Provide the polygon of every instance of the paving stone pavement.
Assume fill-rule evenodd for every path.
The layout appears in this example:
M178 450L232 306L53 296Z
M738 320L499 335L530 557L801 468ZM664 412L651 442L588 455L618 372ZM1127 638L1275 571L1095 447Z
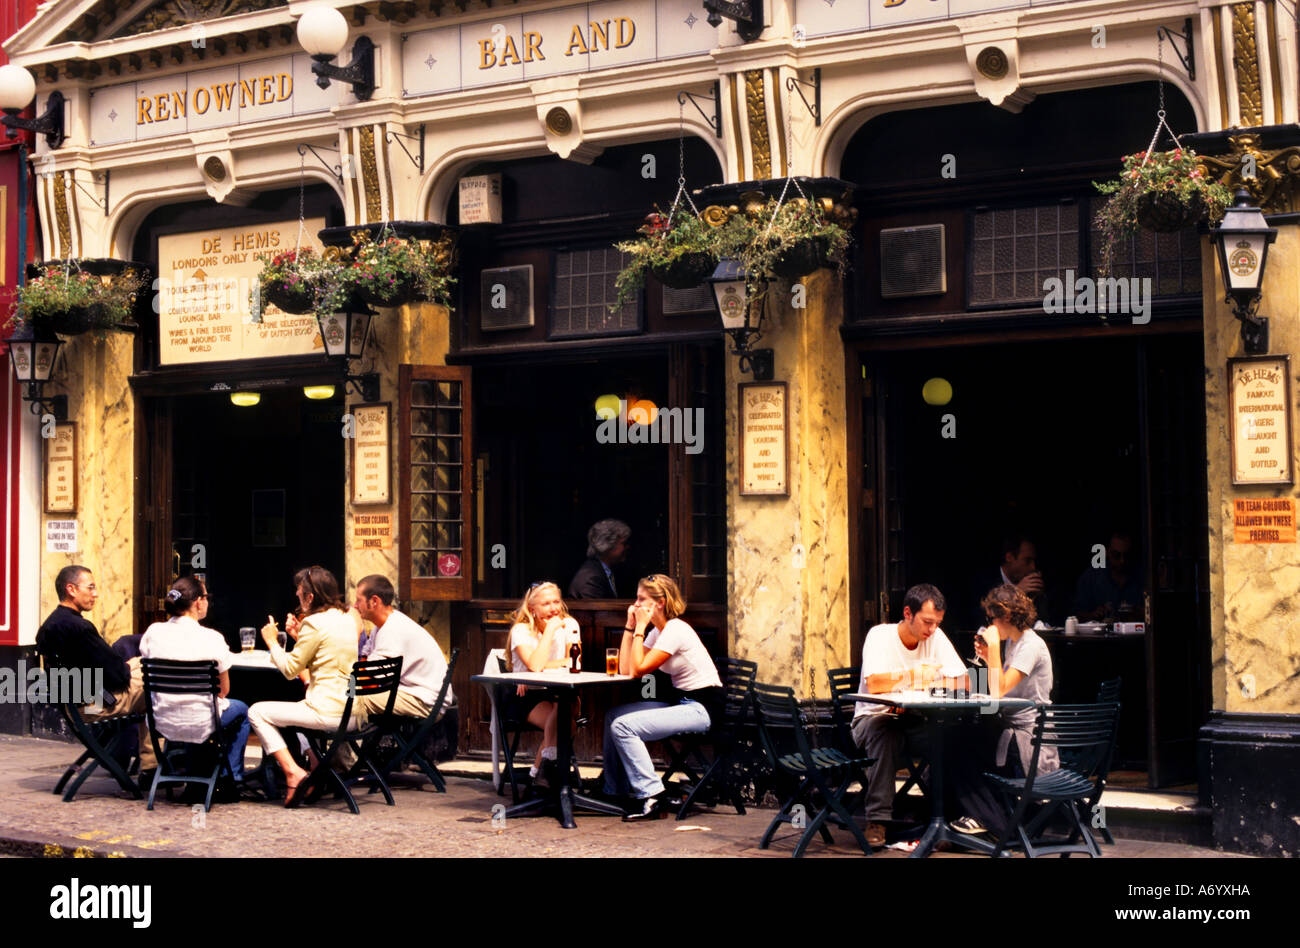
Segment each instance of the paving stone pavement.
M492 807L502 802L486 780L449 776L447 794L434 793L424 778L403 778L393 807L386 807L380 795L359 795L361 815L351 815L343 803L331 799L293 811L264 801L214 806L210 813L194 812L192 806L159 800L153 812L121 791L110 778L91 777L70 804L50 792L65 767L78 755L75 744L27 737L0 736L0 852L49 855L142 856L312 857L342 855L361 857L734 857L789 858L798 833L784 828L768 851L758 850L757 842L774 812L751 808L743 818L728 807L703 812L680 823L670 819L630 825L608 816L578 814L578 829L566 831L551 817L510 819L504 826L492 824ZM1176 844L1119 840L1115 847L1103 847L1105 857L1220 858L1227 853ZM833 828L834 846L815 841L806 855L810 858L837 856L863 858L847 832ZM902 852L884 850L877 857L903 858ZM952 854L951 858L984 859L976 856Z

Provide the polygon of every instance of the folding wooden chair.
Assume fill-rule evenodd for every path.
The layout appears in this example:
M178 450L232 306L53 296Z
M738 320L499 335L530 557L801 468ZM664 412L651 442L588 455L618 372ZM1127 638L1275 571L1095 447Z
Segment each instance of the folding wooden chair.
M397 744L397 750L379 764L384 780L408 761L414 761L429 779L436 792L445 792L446 784L435 763L427 759L421 749L446 709L444 705L460 653L459 649L452 650L442 685L428 716L422 720L400 715L370 719L381 729L380 740L384 737L391 737ZM370 787L372 793L378 790L378 785Z
M401 672L402 657L356 662L351 673L348 695L338 728L332 732L301 730L318 760L298 791L305 803L318 798L328 783L333 785L336 797L343 797L354 815L360 812L349 786L361 781L374 781L389 807L395 805L393 797L381 771L374 761L374 754L383 729L379 726L369 722L357 728L352 727L352 709L356 696L383 694L387 692L389 696L384 709L376 718L391 717ZM345 774L338 774L330 764L335 755L346 744L357 758Z
M778 826L785 822L794 825L806 819L804 830L793 852L795 858L801 857L815 834L819 832L826 843L834 842L825 824L833 823L850 831L866 856L871 854L871 846L844 803L845 792L859 769L871 763L870 758L851 758L833 748L814 748L809 740L799 703L792 688L754 683L753 692L761 738L773 769L787 774L798 782L795 790L784 802L760 840L759 848L767 849Z
M128 776L129 766L125 768L116 759L144 718L143 713L134 713L107 718L86 720L82 715L80 707L74 704L60 703L59 709L73 734L84 748L83 752L65 771L53 789L55 795L62 793L63 802L71 802L84 782L98 767L102 767L127 792L135 799L142 799L143 795L140 789Z
M1056 854L1066 857L1077 851L1096 858L1101 853L1087 826L1081 821L1078 803L1092 797L1110 765L1119 708L1117 703L1046 706L1040 707L1032 741L1033 751L1025 778L1009 778L990 773L984 775L1003 796L1009 817L1009 829L992 852L994 858L1011 849L1023 849L1027 857ZM1056 747L1063 763L1060 768L1040 775L1038 768L1042 747ZM1068 837L1049 837L1045 832L1055 816L1064 815L1069 829Z
M172 784L199 784L207 787L203 809L210 810L216 783L223 772L233 778L229 763L229 743L222 733L219 703L220 677L215 661L183 661L143 658L141 664L148 726L158 764L149 794L147 808L152 811L158 789L167 785L169 798ZM182 695L209 698L211 714L211 730L201 742L176 742L160 731L156 721L154 702L156 695ZM208 773L176 770L178 757L185 759L187 771L198 761L210 755L213 759ZM166 753L162 742L166 739Z

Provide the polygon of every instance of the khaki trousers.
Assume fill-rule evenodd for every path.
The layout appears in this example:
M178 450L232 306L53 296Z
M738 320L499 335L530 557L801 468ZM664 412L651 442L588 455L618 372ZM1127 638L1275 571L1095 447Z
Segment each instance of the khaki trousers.
M127 661L130 677L127 690L113 694L117 701L111 710L96 714L83 707L82 716L88 722L105 720L132 713L144 713L146 709L146 701L143 687L141 658L135 657ZM142 721L138 731L140 766L141 773L156 768L156 760L146 721Z

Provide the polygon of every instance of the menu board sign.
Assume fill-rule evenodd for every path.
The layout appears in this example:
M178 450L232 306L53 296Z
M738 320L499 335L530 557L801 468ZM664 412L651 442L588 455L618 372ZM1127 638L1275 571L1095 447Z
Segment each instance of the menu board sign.
M1297 543L1296 518L1296 502L1293 497L1277 498L1234 498L1234 541L1239 544L1272 543Z
M741 495L788 495L788 433L787 384L783 382L767 383L743 383L739 384L740 396L740 441Z
M1288 484L1293 483L1290 414L1289 356L1264 356L1228 360L1233 485Z
M324 351L315 315L289 315L270 305L265 305L261 324L251 322L250 298L265 259L299 246L300 224L297 220L235 228L214 229L158 237L159 269L158 294L160 364L181 364L309 354ZM322 250L315 234L325 226L324 218L311 218L301 223L301 246Z
M52 437L45 439L45 513L75 513L77 508L77 462L75 422L56 424Z
M390 403L355 405L350 410L355 421L352 455L352 504L387 504L391 502L390 479Z

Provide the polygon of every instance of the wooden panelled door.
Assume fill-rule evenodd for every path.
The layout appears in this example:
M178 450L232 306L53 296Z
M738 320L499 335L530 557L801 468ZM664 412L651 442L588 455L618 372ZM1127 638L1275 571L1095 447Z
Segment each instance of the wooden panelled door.
M136 632L141 632L153 622L166 620L161 598L179 573L180 554L173 546L173 406L171 398L140 398L142 424L137 429L136 464L137 469L135 507L137 511L135 573L136 603Z

